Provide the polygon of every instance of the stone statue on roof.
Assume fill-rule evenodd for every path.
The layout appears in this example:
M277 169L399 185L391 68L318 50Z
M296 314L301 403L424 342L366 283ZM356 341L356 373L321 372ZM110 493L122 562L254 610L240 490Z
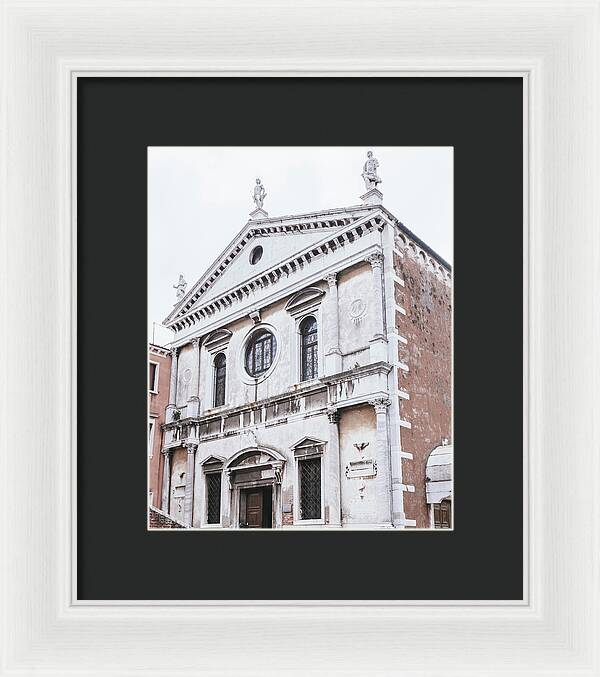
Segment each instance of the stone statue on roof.
M254 187L253 199L256 205L257 209L262 209L263 207L264 200L266 196L266 192L261 182L260 178L256 178L256 184Z
M182 274L180 274L178 283L175 285L173 285L173 288L176 289L176 297L178 301L184 297L187 284Z
M378 176L377 171L379 164L378 160L373 157L372 151L368 151L367 155L367 159L364 165L362 176L365 182L365 187L367 191L373 188L377 188L377 184L382 182L381 178Z

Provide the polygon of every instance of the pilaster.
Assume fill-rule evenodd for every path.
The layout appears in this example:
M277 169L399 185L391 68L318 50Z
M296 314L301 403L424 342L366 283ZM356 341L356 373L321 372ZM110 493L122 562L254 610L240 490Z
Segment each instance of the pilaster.
M170 514L169 509L170 486L171 482L171 449L165 449L161 452L164 454L163 475L163 480L161 510L167 514Z
M231 518L231 507L233 490L232 477L232 470L226 467L223 472L221 487L221 524L223 528L227 528L230 526Z
M339 339L339 307L338 298L337 273L330 273L325 278L330 288L325 300L325 345L326 349L324 370L326 375L331 375L341 372L342 368L342 358Z
M190 394L187 405L186 415L189 417L194 417L199 415L200 405L199 385L200 381L199 375L200 369L200 337L195 337L191 339L192 349L192 379L190 385Z
M341 490L340 467L339 432L339 413L336 409L330 408L328 412L329 423L328 430L329 435L327 449L325 456L325 462L326 479L325 488L327 503L329 506L329 525L336 527L341 527Z
M390 463L390 451L388 431L387 410L391 402L389 399L379 398L368 403L374 407L376 418L377 485L377 521L379 526L392 526L391 513L391 486Z
M184 503L184 523L191 526L192 522L193 510L194 476L195 478L195 458L198 445L194 443L186 443L187 453L187 458L186 477Z
M173 420L173 413L176 408L177 390L178 364L178 348L175 347L171 349L171 366L170 379L169 402L166 412L166 422L168 423Z
M373 335L369 341L370 347L370 362L387 361L387 341L385 336L385 332L383 308L383 280L382 276L383 256L382 252L374 252L365 259L372 266L373 306Z

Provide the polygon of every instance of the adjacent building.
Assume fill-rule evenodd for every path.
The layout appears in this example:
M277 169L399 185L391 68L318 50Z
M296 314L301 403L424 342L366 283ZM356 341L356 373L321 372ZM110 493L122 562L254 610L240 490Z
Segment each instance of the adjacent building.
M189 289L180 277L177 303L163 323L174 332L170 355L150 352L160 368L157 399L150 403L156 424L162 405L166 413L160 454L157 428L150 466L151 503L184 524L198 529L249 528L353 528L357 529L426 528L433 526L433 493L428 494L426 469L430 453L452 438L451 355L452 280L450 266L384 207L374 158L369 156L363 174L366 190L358 205L290 216L270 217L263 208L264 190L258 179L255 189L256 208L247 223L214 263ZM168 391L168 399L160 403L158 398ZM442 499L451 502L451 490Z
M163 432L162 427L165 422L165 414L169 399L171 356L170 350L150 342L148 350L148 457L148 505L160 509L162 502L162 493L164 456L161 452L163 448Z

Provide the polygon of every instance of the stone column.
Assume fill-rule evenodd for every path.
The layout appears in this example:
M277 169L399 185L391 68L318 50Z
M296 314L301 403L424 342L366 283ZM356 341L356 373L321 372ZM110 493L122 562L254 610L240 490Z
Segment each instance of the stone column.
M390 400L381 398L368 402L374 407L376 416L376 450L377 454L376 458L377 464L377 521L380 526L391 526L391 487L390 464L390 448L388 434L387 413L387 409L390 404Z
M273 528L282 528L282 516L283 512L282 507L282 489L283 467L283 461L274 461L272 465L273 465L274 474L275 476L272 490L273 492L272 500L273 506Z
M194 487L195 465L195 456L198 445L194 443L186 443L187 453L187 458L186 477L184 503L184 523L191 526L193 514L193 499Z
M373 334L370 340L370 362L387 361L387 342L385 337L383 307L383 280L382 276L383 256L382 252L375 252L367 257L366 261L370 263L372 268L373 310L372 318L373 326Z
M224 469L223 472L221 486L221 523L222 527L226 528L230 527L231 519L230 511L233 493L232 470L230 469Z
M173 412L176 408L177 388L178 364L178 348L172 348L171 353L171 364L170 381L169 402L166 413L166 422L168 423L173 420Z
M325 310L324 316L325 336L325 361L324 370L326 375L330 375L338 373L342 370L342 359L339 341L339 317L338 298L337 273L331 273L326 276L326 280L329 286L329 291L326 297L324 306Z
M171 449L165 449L161 452L164 454L162 495L161 510L169 515L169 501L171 478Z
M188 400L186 415L188 417L195 417L199 415L199 406L200 402L199 391L199 385L200 381L199 377L200 363L200 337L194 337L191 341L193 350L192 353L193 358L192 363L192 377L190 385L190 394Z
M325 491L329 508L329 524L334 527L341 527L341 508L340 461L339 438L339 412L334 409L328 409L329 424L328 429L329 435L327 452L325 458L325 470L326 474Z

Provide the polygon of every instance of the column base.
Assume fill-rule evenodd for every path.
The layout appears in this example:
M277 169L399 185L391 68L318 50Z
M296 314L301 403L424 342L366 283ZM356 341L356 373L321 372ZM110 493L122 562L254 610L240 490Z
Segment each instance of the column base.
M249 215L251 220L263 219L268 217L268 213L263 209L262 208L258 208L254 210Z
M378 189L376 187L372 187L359 197L365 205L375 205L382 204L383 197L383 193Z
M370 362L383 362L387 361L387 341L383 335L378 335L369 340L370 348Z
M170 404L166 407L165 414L165 423L171 423L173 420L173 413L177 408L178 407L174 404Z
M331 375L339 373L342 371L342 356L340 351L331 351L325 355L325 375Z
M193 397L188 400L186 411L186 417L196 417L199 415L200 405L200 401L198 397Z

